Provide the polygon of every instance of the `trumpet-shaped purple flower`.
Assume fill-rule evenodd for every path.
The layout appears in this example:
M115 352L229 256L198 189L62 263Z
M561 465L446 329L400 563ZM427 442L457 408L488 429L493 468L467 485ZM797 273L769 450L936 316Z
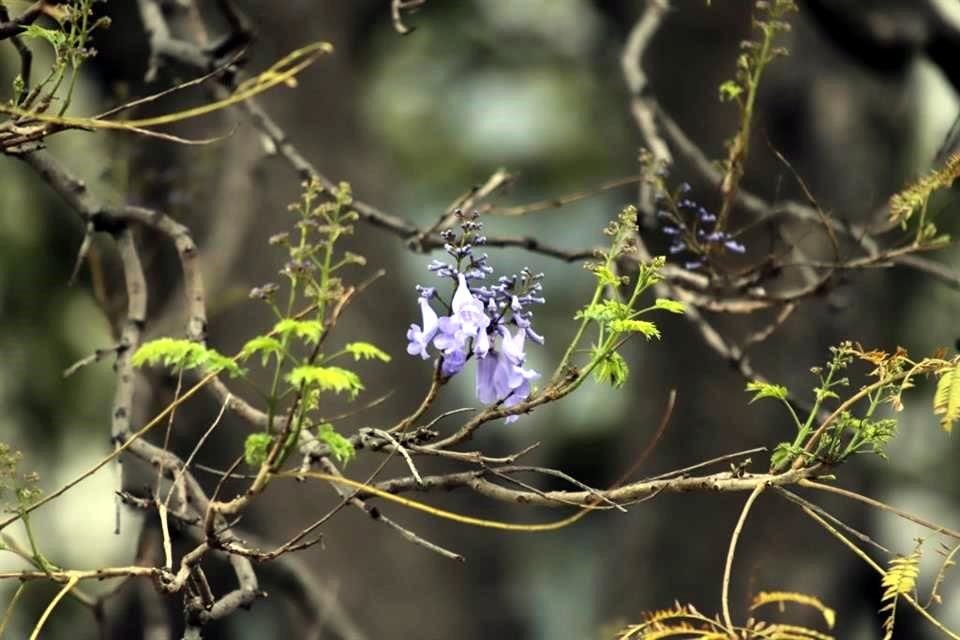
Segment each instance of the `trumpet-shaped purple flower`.
M528 398L530 392L529 381L540 376L531 369L524 368L525 355L523 347L525 332L520 330L512 336L507 328L501 327L501 336L500 349L491 351L489 355L478 362L476 385L477 398L485 404L502 402L507 406L512 406ZM508 416L507 422L513 422L518 416Z
M477 336L481 333L485 334L492 320L485 314L484 303L472 294L463 273L458 275L458 286L454 294L451 307L453 312L450 319L459 326L458 332L465 339L473 338L475 346L481 343ZM484 340L486 346L480 345L482 353L478 351L477 355L484 355L488 346L488 341Z
M427 351L430 341L433 340L438 330L438 316L429 304L428 300L424 296L419 299L422 315L422 327L415 324L411 324L407 332L406 336L409 342L407 350L410 355L418 355L423 359L429 359L430 355Z
M485 356L489 348L489 338L487 331L491 321L485 312L483 303L472 294L463 274L458 274L458 286L452 300L451 315L438 318L438 331L434 339L434 346L445 354L458 350L465 352L469 342L472 341L472 350L479 357Z

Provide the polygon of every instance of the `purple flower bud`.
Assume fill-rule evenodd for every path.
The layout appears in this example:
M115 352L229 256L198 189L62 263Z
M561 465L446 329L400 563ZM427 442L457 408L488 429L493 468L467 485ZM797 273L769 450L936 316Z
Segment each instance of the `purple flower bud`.
M731 239L724 242L724 246L730 251L736 253L741 254L745 253L746 249L744 245L735 241Z

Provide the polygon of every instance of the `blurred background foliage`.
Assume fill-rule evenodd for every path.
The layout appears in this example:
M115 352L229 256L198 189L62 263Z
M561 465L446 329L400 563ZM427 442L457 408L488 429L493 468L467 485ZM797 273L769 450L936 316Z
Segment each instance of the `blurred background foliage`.
M638 172L639 135L630 117L619 61L625 37L644 5L638 0L480 0L431 3L407 19L417 30L404 38L392 31L386 1L239 2L258 28L248 65L258 70L299 45L323 38L337 49L303 75L296 89L276 89L263 102L306 155L332 180L350 180L358 197L427 226L459 195L503 166L519 178L499 203L514 204L561 195ZM468 557L465 566L432 555L346 511L325 529L325 544L295 558L369 638L587 638L678 599L716 610L724 552L743 497L735 495L666 495L622 514L602 513L558 533L525 535L475 530L384 505L391 516ZM770 144L789 158L823 208L844 221L868 222L893 191L926 170L958 110L957 89L934 59L917 50L897 64L879 65L833 38L823 24L861 11L897 21L917 10L910 1L801 3L788 44L790 55L769 67L744 185L771 200L803 197L793 177L770 151ZM75 216L15 160L0 160L0 439L25 452L24 468L36 469L47 492L110 450L108 423L113 380L108 359L63 379L62 370L94 349L112 345L108 319L122 299L117 262L109 241L98 242L76 285L66 285L83 232ZM266 238L290 226L285 204L297 198L298 182L236 111L178 125L183 135L233 134L210 147L183 147L116 134L66 133L51 142L52 150L106 198L160 207L192 228L202 251L211 304L210 342L228 352L271 321L263 308L245 298L248 288L275 279L282 255L267 248ZM748 406L743 380L703 344L695 329L680 317L662 319L663 340L629 347L630 383L619 392L593 385L508 427L492 425L474 444L505 453L540 440L530 463L556 467L596 487L614 483L650 440L671 388L679 394L673 422L640 474L654 474L742 448L774 444L791 428L774 407ZM756 369L798 393L813 384L807 369L826 360L828 346L844 339L924 354L958 340L959 292L907 270L877 269L855 274L800 308L773 339L750 354ZM734 603L764 588L816 594L839 611L838 638L878 637L879 579L787 504L766 495L752 514L738 554ZM736 109L717 101L717 86L732 75L739 42L749 35L750 3L676 1L644 62L659 102L716 159L736 127ZM427 257L407 251L397 237L360 225L353 247L389 272L350 311L341 338L367 338L396 356L391 366L366 374L368 400L393 391L388 400L347 420L350 426L378 426L410 410L429 383L430 367L404 355L406 326L418 319L413 284L428 281ZM890 461L857 460L841 472L848 485L946 524L960 521L960 483L956 441L942 439L925 401L903 413ZM79 568L130 562L141 525L138 515L122 509L120 535L113 535L117 473L104 471L37 515L41 546L54 561ZM99 38L74 110L85 114L152 89L143 80L148 54L135 3L114 1L101 6L115 21ZM526 265L545 274L547 302L537 319L548 344L529 353L535 369L551 371L574 328L570 317L591 291L591 275L580 266L518 251L490 250L498 271L513 272ZM603 224L636 195L626 186L557 210L485 221L491 235L527 235L570 249L598 245ZM323 488L277 485L241 525L263 539L278 543L332 504L334 496ZM267 573L265 588L275 596L208 628L208 638L302 637L309 622ZM181 334L176 256L143 233L140 240L151 285L149 335ZM918 531L847 501L824 500L826 508L906 553ZM426 497L427 501L461 512L519 522L548 516L461 493ZM95 638L88 611L66 601L50 622L45 637ZM202 463L223 467L237 454L246 426L230 419L201 453ZM114 637L140 637L139 591L134 590L106 608ZM202 398L179 411L174 435L187 450L218 408ZM142 418L170 400L176 381L154 377L143 389ZM53 590L35 586L10 638L30 628ZM718 196L679 161L670 180L691 182L697 199L713 208ZM455 380L439 409L471 405L471 381ZM955 580L944 593L944 623L960 627L960 591ZM12 47L0 47L0 86L9 87L18 62ZM764 323L747 315L719 320L724 330L742 336ZM934 637L906 611L898 621L899 638ZM955 200L938 202L942 230L960 234ZM148 108L154 113L209 99L201 90ZM956 268L959 254L951 245L938 257ZM761 258L765 239L757 232L750 257ZM656 230L645 230L653 248L665 250ZM942 0L946 10L960 13L960 1Z

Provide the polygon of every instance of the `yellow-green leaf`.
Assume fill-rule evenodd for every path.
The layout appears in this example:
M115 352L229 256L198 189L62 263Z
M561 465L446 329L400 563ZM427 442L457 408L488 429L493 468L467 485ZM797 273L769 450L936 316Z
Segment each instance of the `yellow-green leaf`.
M245 360L258 353L261 354L261 362L263 366L266 366L270 356L275 355L279 361L282 357L282 348L281 344L277 339L270 336L256 336L247 342L242 348L238 357Z
M232 376L242 375L243 371L234 360L200 343L189 340L165 337L143 343L131 358L131 363L136 367L161 365L176 371L199 369L210 372L226 371Z
M625 333L630 332L643 334L648 340L655 338L659 339L661 335L659 330L653 322L631 319L618 319L610 322L609 325L611 330L618 333Z
M333 366L326 367L305 365L294 368L286 377L287 381L294 387L299 387L303 385L316 387L323 391L332 391L336 393L346 392L353 398L364 388L357 374L345 369Z
M780 400L786 400L789 394L788 390L785 386L772 384L760 381L751 381L746 386L746 391L755 393L754 397L749 401L752 403L759 399L766 398L772 398Z
M390 362L391 356L372 344L364 342L354 342L346 345L345 350L353 355L355 360L368 359L377 359L383 362Z
M669 298L657 298L655 302L654 308L676 314L685 314L685 307L683 303Z
M953 425L960 417L960 367L955 365L941 373L934 398L934 414L940 416L941 426L948 433L952 432Z
M293 335L301 339L310 344L316 344L319 340L323 332L323 326L321 322L314 320L298 320L291 318L285 318L277 323L274 327L273 332L284 336Z

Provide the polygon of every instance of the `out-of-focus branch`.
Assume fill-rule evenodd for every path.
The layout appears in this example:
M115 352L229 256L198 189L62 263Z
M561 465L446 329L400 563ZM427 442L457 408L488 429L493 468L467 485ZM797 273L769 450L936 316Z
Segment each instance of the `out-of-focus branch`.
M22 33L25 27L33 23L48 10L49 5L54 4L46 0L37 0L20 15L11 19L5 7L0 15L0 40L12 38Z
M425 4L427 0L390 0L391 21L396 32L403 36L412 33L416 27L408 27L403 21L403 12L413 10Z
M140 224L160 232L175 246L180 260L184 278L185 304L188 312L187 335L192 339L202 341L206 330L205 299L202 278L196 260L196 249L188 229L163 213L135 206L110 207L102 204L94 198L82 181L74 177L45 152L34 152L21 156L22 160L36 171L96 231L108 232L116 237L124 272L128 302L128 313L122 332L122 349L118 350L117 369L118 379L113 412L112 435L116 443L127 445L127 451L158 467L183 486L192 509L203 514L209 501L200 485L176 455L141 439L131 441L130 425L134 387L134 375L129 358L140 343L146 312L146 284L130 225ZM232 553L228 559L237 577L238 587L208 606L188 610L188 625L198 625L225 616L239 607L248 605L261 595L250 559ZM164 589L179 591L199 559L199 555L191 563L182 563L180 572ZM229 532L229 525L221 518L216 520L219 539L226 545L239 543Z
M20 77L23 83L23 94L20 99L23 100L29 92L31 83L32 52L19 36L13 35L10 39L18 54L21 60ZM0 23L10 23L10 17L7 8L0 2Z

